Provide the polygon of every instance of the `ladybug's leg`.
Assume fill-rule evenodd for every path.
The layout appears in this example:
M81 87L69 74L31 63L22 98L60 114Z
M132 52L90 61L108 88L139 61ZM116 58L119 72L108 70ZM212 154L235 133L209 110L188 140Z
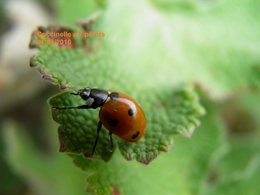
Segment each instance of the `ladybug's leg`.
M52 108L61 110L72 109L88 109L92 108L88 105L83 105L79 106L73 106L59 107L52 107Z
M111 148L111 152L113 149L113 145L112 132L109 132L110 140Z
M99 121L97 127L97 133L96 138L92 151L92 155L94 155L96 147L98 142L99 136L100 131L102 127L102 125L101 121Z

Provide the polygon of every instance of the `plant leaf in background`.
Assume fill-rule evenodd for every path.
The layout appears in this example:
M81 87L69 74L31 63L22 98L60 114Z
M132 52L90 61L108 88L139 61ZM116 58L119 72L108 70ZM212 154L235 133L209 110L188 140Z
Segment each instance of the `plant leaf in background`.
M85 194L84 188L85 184L84 179L86 176L83 172L76 169L72 165L69 159L62 155L45 154L38 149L29 137L29 136L25 134L23 128L14 122L10 121L5 123L2 134L5 139L5 154L7 162L11 165L14 171L21 177L22 177L31 188L34 193L41 195L53 194L66 195L76 194L81 195ZM51 130L54 125L48 122L50 128ZM53 136L56 134L51 132L50 134Z
M202 194L227 194L231 195L240 194L259 194L260 190L259 185L256 183L259 181L260 159L260 144L259 140L260 134L260 122L259 118L260 114L259 93L253 94L248 93L243 95L238 98L234 98L223 104L218 106L220 109L223 117L224 115L224 125L228 128L227 137L227 144L221 155L213 161L209 173L211 180L204 186Z
M107 39L120 60L120 65L127 67L133 65L139 68L133 68L129 71L141 78L145 72L145 78L141 85L146 84L150 86L154 86L154 82L160 86L167 84L177 85L181 82L189 82L193 81L201 83L204 86L214 95L218 97L222 97L235 91L250 87L259 87L260 74L259 70L260 50L258 46L260 29L258 21L260 17L259 12L255 8L259 6L258 1L251 0L246 2L228 1L212 1L206 5L205 1L169 1L161 0L154 4L153 1L139 1L123 2L115 0L111 1L104 14L104 21L102 27L108 38ZM193 7L189 10L187 7Z

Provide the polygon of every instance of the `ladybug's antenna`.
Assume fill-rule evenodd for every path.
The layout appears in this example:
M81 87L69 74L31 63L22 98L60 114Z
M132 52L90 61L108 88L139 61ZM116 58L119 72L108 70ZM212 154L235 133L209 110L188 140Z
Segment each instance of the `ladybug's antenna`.
M69 94L75 95L79 95L81 91L82 90L77 90L79 91L72 92Z
M74 93L76 92L72 92L69 94L75 95L79 95L79 93L78 92Z

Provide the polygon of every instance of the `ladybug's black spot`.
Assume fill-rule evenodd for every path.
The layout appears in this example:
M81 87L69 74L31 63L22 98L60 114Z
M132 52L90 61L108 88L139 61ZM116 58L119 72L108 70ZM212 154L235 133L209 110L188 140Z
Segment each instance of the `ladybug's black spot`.
M115 99L119 97L119 93L115 92L113 92L110 94L110 98L113 100L117 100Z
M133 139L137 138L140 133L140 131L137 131L131 135L132 140Z
M131 116L133 116L134 115L134 111L131 107L128 111L128 115Z
M117 126L119 122L117 119L111 119L109 122L110 126Z

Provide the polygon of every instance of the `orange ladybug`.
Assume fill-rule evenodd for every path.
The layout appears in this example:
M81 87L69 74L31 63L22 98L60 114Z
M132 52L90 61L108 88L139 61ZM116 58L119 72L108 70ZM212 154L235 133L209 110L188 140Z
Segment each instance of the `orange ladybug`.
M132 98L125 94L118 92L102 90L102 89L89 88L79 89L77 93L70 93L74 95L78 95L85 101L84 105L74 107L70 107L55 108L58 109L93 109L100 108L99 115L99 121L97 127L97 134L96 138L95 143L92 150L92 154L94 154L98 140L100 131L103 125L109 132L110 139L111 145L113 148L112 134L116 135L124 140L131 142L136 142L144 135L146 126L146 120L144 112L137 102L135 102Z

